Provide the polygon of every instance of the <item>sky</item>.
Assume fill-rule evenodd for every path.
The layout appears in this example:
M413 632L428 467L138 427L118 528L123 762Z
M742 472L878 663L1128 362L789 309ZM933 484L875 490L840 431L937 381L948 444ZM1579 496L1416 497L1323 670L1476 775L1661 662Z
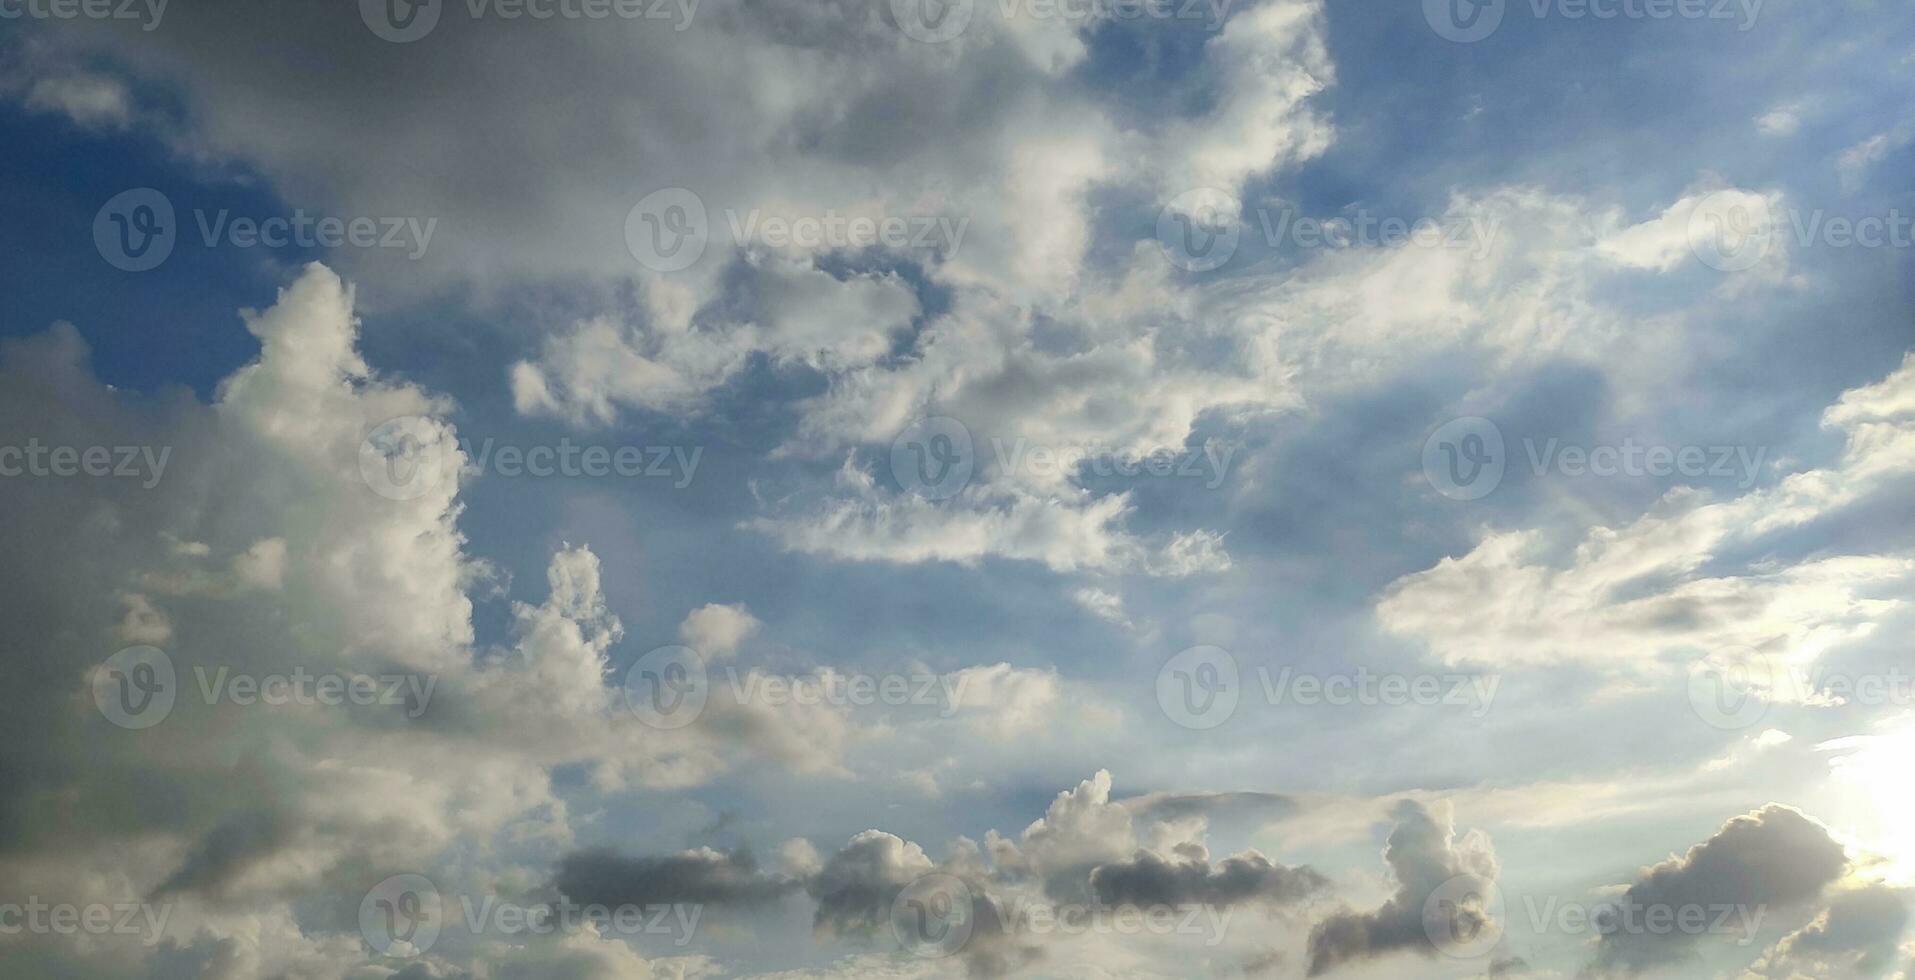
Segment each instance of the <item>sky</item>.
M25 977L400 980L1041 977L1804 978L1913 977L1915 627L1915 10L1886 0L261 0L0 0L0 650L0 974Z

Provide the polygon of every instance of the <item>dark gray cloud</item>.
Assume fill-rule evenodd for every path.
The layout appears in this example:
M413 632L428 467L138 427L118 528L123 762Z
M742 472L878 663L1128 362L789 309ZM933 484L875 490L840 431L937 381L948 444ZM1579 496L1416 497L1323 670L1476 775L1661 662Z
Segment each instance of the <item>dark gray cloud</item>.
M1752 967L1752 972L1772 977L1821 976L1878 977L1896 963L1899 941L1906 929L1909 916L1907 892L1878 882L1838 893L1831 898L1827 907L1810 923L1780 942Z
M269 813L241 814L220 825L204 837L182 866L155 890L156 896L192 891L214 893L254 862L269 855L286 840L289 829L285 821Z
M1812 900L1846 873L1850 864L1843 846L1832 838L1824 826L1792 808L1774 804L1731 819L1717 833L1682 855L1650 867L1627 889L1619 903L1626 909L1740 906L1751 909L1798 905ZM1607 912L1597 924L1604 934L1589 972L1600 975L1633 975L1687 957L1697 937L1679 930L1653 931L1627 928L1627 917Z
M807 889L818 904L814 917L814 931L821 935L841 936L881 946L894 940L891 931L894 904L903 890L926 874L951 873L934 865L918 845L881 831L871 830L858 834L827 861L822 869L807 882ZM1042 957L1041 949L1017 941L988 886L978 875L959 875L969 896L971 933L956 952L972 977L1000 977Z
M693 903L711 906L755 906L769 903L801 886L796 879L761 871L749 850L741 849L728 853L705 848L664 856L625 857L606 848L572 853L561 860L555 884L564 895L579 903L612 906Z
M805 884L808 892L818 904L814 917L814 928L821 933L870 937L887 923L891 904L899 892L915 878L932 870L932 863L918 846L889 833L872 830L858 834L828 859L823 868Z
M1174 860L1146 851L1139 851L1130 861L1100 866L1090 874L1092 895L1102 904L1148 906L1200 903L1222 908L1244 903L1290 904L1304 899L1328 886L1328 879L1309 867L1290 868L1275 863L1254 850L1231 856L1213 867L1200 846Z
M1140 821L1163 821L1194 817L1203 818L1209 827L1218 828L1240 824L1263 823L1295 813L1298 808L1296 800L1286 794L1252 791L1201 793L1182 792L1153 793L1120 801Z

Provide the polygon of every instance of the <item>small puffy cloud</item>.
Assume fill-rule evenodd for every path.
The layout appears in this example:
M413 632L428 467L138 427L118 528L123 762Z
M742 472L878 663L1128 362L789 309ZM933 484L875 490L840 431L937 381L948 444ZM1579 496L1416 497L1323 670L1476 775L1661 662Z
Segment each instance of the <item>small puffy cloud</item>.
M743 604L724 605L713 603L699 607L688 614L679 626L679 636L682 642L707 658L721 659L733 656L743 642L761 629L763 624L750 613Z
M1415 953L1432 957L1436 952L1425 923L1425 903L1438 889L1461 878L1481 885L1464 891L1486 892L1497 876L1497 862L1487 836L1475 832L1456 838L1447 805L1439 803L1434 808L1406 799L1392 810L1396 822L1383 854L1398 888L1384 904L1372 912L1344 911L1318 922L1310 933L1308 975L1317 977L1358 961L1398 953ZM1452 935L1471 936L1490 925L1487 908L1466 904L1456 907Z

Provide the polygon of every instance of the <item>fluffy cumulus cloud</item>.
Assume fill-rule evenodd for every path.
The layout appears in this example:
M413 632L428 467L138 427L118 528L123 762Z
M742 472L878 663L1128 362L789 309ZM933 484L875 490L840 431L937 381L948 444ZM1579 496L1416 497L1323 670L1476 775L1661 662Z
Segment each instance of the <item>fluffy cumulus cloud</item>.
M0 646L0 972L7 975L415 980L1005 976L1886 976L1909 971L1910 798L1891 759L1911 725L1896 644L1911 619L1907 499L1915 484L1915 354L1906 354L1907 247L1836 251L1827 219L1900 213L1915 69L1888 6L1769 11L1726 54L1678 26L1520 15L1474 46L1430 34L1441 2L1372 10L1314 0L1141 3L646 0L638 4L218 2L145 6L159 22L26 12L0 38L0 126L26 162L2 240L27 257L0 284L29 313L0 340ZM678 438L710 448L709 481L669 499L589 481L495 481L471 455L480 424L512 440ZM1506 925L1492 898L1523 889L1641 906L1761 907L1770 925L1744 949L1620 924L1457 953ZM191 241L209 214L227 210L436 221L429 247L277 249ZM1317 681L1363 672L1486 671L1502 694L1463 723L1433 705L1277 703L1262 669ZM65 268L104 197L108 185L165 189L181 252L153 274ZM1482 501L1440 500L1416 448L1444 417L1507 422L1506 486ZM1733 479L1522 480L1537 446L1595 431ZM449 928L471 901L545 917L572 906L697 910L680 938L590 922L546 933ZM1173 651L1214 641L1236 650L1235 714L1192 722L1163 694ZM1743 732L1697 722L1680 699L1703 657L1790 714ZM146 909L144 935L9 929L24 902ZM23 478L4 469L35 447L98 447L140 479ZM374 938L419 896L378 891L401 874L428 878L445 914L435 943ZM1303 220L1425 218L1420 238L1305 243ZM77 320L132 305L210 351L174 378L173 335ZM225 289L251 289L225 334L174 313ZM968 938L928 956L903 934L930 914ZM1884 681L1885 698L1844 697L1814 680L1830 669ZM1582 64L1629 66L1625 109ZM665 687L698 694L691 716L659 719ZM1197 231L1227 245L1220 266L1190 254ZM1711 425L1737 445L1676 447Z
M210 407L174 394L141 411L90 377L82 344L65 328L9 347L4 368L20 420L30 399L94 405L57 436L65 444L169 447L180 475L148 493L72 495L29 482L9 486L8 525L23 543L53 527L84 528L85 545L58 567L8 571L43 611L7 627L32 684L7 695L12 726L5 805L9 875L51 901L165 900L178 908L166 941L217 948L245 976L358 961L358 942L341 939L334 900L398 870L422 867L453 842L529 833L559 844L571 833L547 767L571 760L638 783L703 778L722 766L725 738L645 732L621 713L605 677L619 622L605 607L596 556L581 546L553 555L543 602L516 604L510 649L476 649L468 593L494 573L464 553L456 502L461 459L439 397L371 374L356 352L352 292L331 272L314 266L246 324L261 343L260 359L228 378ZM157 645L161 715L128 718L101 711L119 682L108 656L129 643ZM368 434L396 418L412 430L417 494L403 500L378 493L367 473ZM3 956L71 955L108 964L125 952L85 943L54 955L31 943ZM292 908L318 899L320 919L293 924ZM351 678L370 694L341 696Z
M342 975L365 954L348 932L356 896L389 874L438 867L444 851L463 842L495 855L484 870L438 871L445 893L491 891L571 845L575 828L551 775L557 766L583 766L601 787L686 786L759 759L808 771L840 771L851 733L843 705L715 698L697 724L673 729L645 725L629 711L608 657L623 628L606 603L601 561L587 546L564 546L551 557L541 601L512 603L508 647L476 644L471 591L496 587L497 571L467 554L458 523L462 458L443 398L372 373L356 352L352 290L317 265L288 286L271 309L246 315L262 353L222 384L212 406L176 393L143 407L91 378L80 339L67 327L6 346L8 418L31 418L36 403L90 406L39 439L64 445L147 446L169 453L178 477L144 492L106 482L84 496L36 482L9 483L8 533L24 545L60 526L79 530L69 561L6 570L32 613L7 625L24 683L8 690L5 807L7 875L48 902L164 902L172 912L164 942L236 964L228 975ZM702 903L769 900L791 886L755 871L748 855L697 851L636 865L579 854L560 865L559 889L596 897L659 894ZM130 644L152 645L167 672L151 679L172 696L157 725L112 710L121 685L148 681L108 657ZM0 955L18 964L70 962L111 973L138 959L137 950L48 938L6 944ZM757 625L743 608L708 605L690 615L685 632L727 653ZM609 976L624 953L592 953L583 945L566 953L586 976ZM1015 718L1044 703L1043 689L1003 699ZM1020 684L1017 671L989 667L985 687ZM387 451L401 453L405 483L394 484ZM434 956L482 955L448 941ZM344 697L347 683L365 683L365 697Z
M1881 976L1897 965L1903 954L1898 947L1909 917L1908 898L1904 891L1877 882L1837 891L1813 921L1783 939L1751 966L1751 975L1764 977Z
M447 11L419 46L383 45L351 11L281 10L262 35L232 10L175 11L164 32L56 31L29 52L32 75L65 78L106 54L132 77L178 90L185 118L132 111L76 81L35 103L73 116L142 118L186 155L244 161L286 189L342 213L447 215L432 250L400 271L372 256L351 270L389 293L581 278L606 291L636 279L640 301L548 334L508 371L513 400L520 412L600 426L632 412L696 413L755 363L825 375L830 386L803 406L792 454L884 449L916 417L949 414L973 426L980 450L997 437L1069 454L1181 451L1203 413L1287 404L1283 378L1228 366L1206 338L1179 339L1152 326L1150 292L1165 290L1161 256L1115 281L1090 258L1096 194L1133 195L1147 211L1194 187L1238 194L1248 181L1323 153L1334 128L1315 100L1334 83L1320 3L1288 0L1214 9L1200 36L1210 69L1182 72L1172 83L1200 113L1143 117L1075 72L1105 14L1053 17L984 4L952 45L929 49L898 29L888 3L682 5L683 18L519 21ZM1126 532L1127 497L1074 485L1074 472L980 472L976 492L932 509L856 461L842 481L755 523L791 548L860 559L973 562L989 555L1042 562L1055 569L1141 570L1174 576L1229 567L1215 530L1191 527L1146 536ZM711 234L704 256L692 268L657 274L632 261L623 218L650 191L678 187L698 197ZM907 222L903 244L772 237L775 226L857 220ZM593 78L602 97L589 114L551 114L551 65ZM324 101L296 129L261 125L286 97ZM290 78L282 65L317 45L332 53L314 77ZM1053 319L1079 337L1064 347L1033 342ZM838 108L826 112L796 93L825 91ZM932 291L947 293L949 310L926 309ZM491 132L542 133L499 144ZM650 95L669 88L684 98L664 105Z
M1311 976L1327 974L1344 965L1369 958L1404 953L1433 957L1440 951L1437 942L1451 936L1467 940L1496 927L1485 896L1492 893L1499 866L1487 836L1473 832L1457 838L1446 807L1431 808L1414 801L1402 801L1392 811L1396 821L1383 855L1397 888L1383 905L1370 912L1344 911L1321 920L1310 932L1308 972ZM1428 911L1436 900L1441 921L1432 922ZM1439 896L1454 893L1454 901L1441 907Z
M1696 937L1691 931L1645 928L1650 910L1670 910L1666 914L1679 914L1686 909L1716 910L1722 908L1776 910L1813 901L1850 870L1847 852L1822 825L1791 808L1772 805L1729 821L1714 835L1683 854L1648 868L1618 898L1618 910L1597 925L1602 934L1593 968L1603 974L1634 975L1687 956ZM1805 954L1816 945L1816 938L1802 939ZM1857 912L1845 907L1839 915L1845 922ZM1783 946L1793 950L1799 937L1791 937Z

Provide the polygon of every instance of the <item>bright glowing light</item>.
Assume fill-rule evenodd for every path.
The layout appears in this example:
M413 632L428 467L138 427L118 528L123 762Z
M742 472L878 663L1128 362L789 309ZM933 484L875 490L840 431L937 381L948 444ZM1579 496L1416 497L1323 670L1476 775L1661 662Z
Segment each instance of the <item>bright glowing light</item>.
M1890 881L1901 884L1915 883L1915 779L1910 778L1915 758L1915 725L1905 725L1882 734L1850 736L1819 743L1817 749L1831 754L1831 811L1842 813L1844 829L1852 833L1857 844L1888 859L1889 865L1881 870Z

